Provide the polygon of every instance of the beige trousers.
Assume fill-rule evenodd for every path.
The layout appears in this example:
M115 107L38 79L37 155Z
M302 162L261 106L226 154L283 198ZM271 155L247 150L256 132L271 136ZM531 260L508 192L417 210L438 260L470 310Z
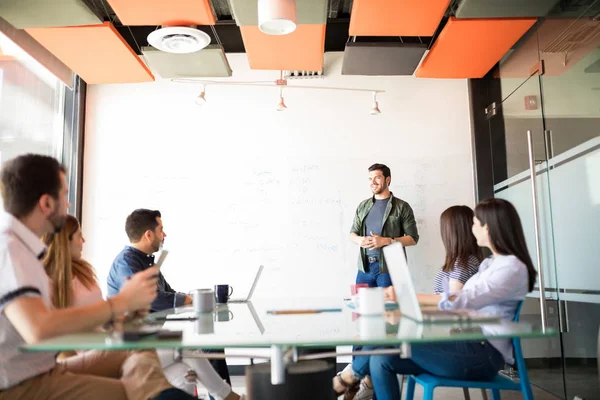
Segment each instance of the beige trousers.
M87 399L94 400L98 399L123 400L146 400L156 396L162 391L172 387L163 375L161 365L154 351L131 352L125 351L88 351L61 361L49 372L36 376L8 389L0 391L0 400L56 400Z

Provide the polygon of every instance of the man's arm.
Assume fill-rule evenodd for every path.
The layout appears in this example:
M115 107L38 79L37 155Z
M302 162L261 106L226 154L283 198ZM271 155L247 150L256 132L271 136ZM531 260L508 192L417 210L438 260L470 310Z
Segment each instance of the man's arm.
M401 217L403 230L405 236L397 238L395 239L402 243L405 247L410 246L416 245L419 239L419 236L416 222L413 211L409 204L405 203L403 208Z
M62 309L50 309L46 306L41 297L18 297L7 304L3 310L9 320L27 343L34 343L49 338L65 334L92 330L109 321L114 317L125 312L146 309L156 294L156 278L157 268L150 268L130 280L123 288L121 293L105 301L104 300L88 306Z
M48 309L40 297L21 297L14 300L6 306L4 312L15 328L27 343L34 343L49 338L64 334L92 330L111 320L111 306L108 301L99 302L90 306L55 310ZM128 311L118 295L110 299L116 312L121 313Z
M362 223L359 216L358 212L360 205L356 212L351 230L349 238L352 242L358 245L363 248L373 248L372 237L368 236L360 236L361 232L361 225Z
M184 293L178 292L172 289L162 274L160 274L157 295L156 299L153 302L151 307L153 311L159 311L187 305L192 304L192 298Z

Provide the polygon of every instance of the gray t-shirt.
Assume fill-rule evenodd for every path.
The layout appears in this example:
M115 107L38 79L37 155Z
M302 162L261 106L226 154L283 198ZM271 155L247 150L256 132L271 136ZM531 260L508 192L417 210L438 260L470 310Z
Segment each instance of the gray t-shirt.
M375 201L365 220L366 231L366 235L370 236L371 232L377 235L381 235L383 226L383 219L387 205L391 197L387 197L389 198L378 200L380 199L375 199ZM366 253L369 256L374 256L379 257L381 253L379 249L367 249Z
M26 343L7 317L4 311L5 307L13 301L22 297L41 297L47 307L51 308L49 289L49 280L39 259L40 255L45 251L45 247L39 238L24 225L10 214L0 211L0 257L0 390L8 389L28 379L49 371L56 365L55 353L22 352L18 348Z

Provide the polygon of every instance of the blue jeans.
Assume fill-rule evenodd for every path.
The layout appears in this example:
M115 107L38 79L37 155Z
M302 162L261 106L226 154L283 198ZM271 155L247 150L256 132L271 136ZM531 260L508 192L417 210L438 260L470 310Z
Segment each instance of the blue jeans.
M409 375L416 375L427 373L451 379L484 381L492 379L504 365L504 360L501 354L487 342L466 342L431 343L419 345L414 343L411 347L411 359L403 359L396 355L368 356L357 356L352 365L354 374L358 379L370 374L373 384L375 396L378 400L400 400L400 390L396 374Z
M368 270L367 272L358 271L356 279L356 284L366 283L371 287L388 287L392 285L391 280L389 273L380 273L379 261L373 263L369 263Z

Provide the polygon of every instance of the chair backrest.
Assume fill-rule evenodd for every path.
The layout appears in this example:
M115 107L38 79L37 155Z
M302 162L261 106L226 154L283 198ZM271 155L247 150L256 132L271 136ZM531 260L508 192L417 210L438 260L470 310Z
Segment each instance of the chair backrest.
M515 315L513 319L514 322L519 322L520 314L524 303L524 299L523 301L520 301L516 310Z
M512 339L513 348L514 352L514 356L517 368L517 370L521 371L525 371L525 364L519 337ZM517 307L513 321L515 322L519 322L520 315L524 302L525 301L521 301Z

